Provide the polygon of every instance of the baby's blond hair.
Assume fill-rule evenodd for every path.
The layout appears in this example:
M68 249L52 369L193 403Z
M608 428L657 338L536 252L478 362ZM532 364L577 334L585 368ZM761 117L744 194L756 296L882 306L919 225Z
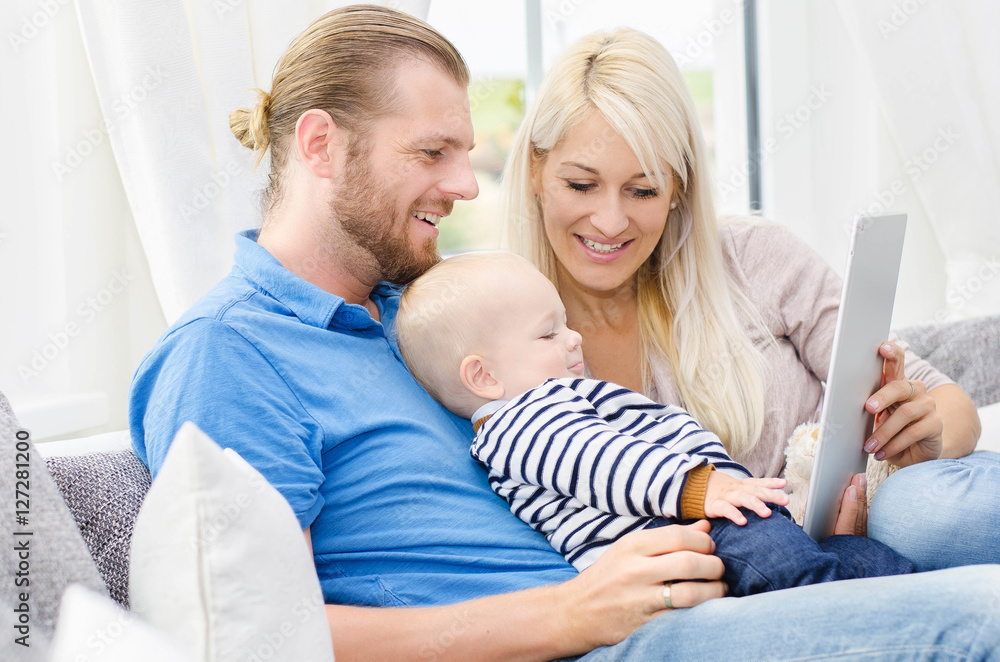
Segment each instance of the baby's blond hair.
M503 287L503 279L515 269L537 270L526 259L508 251L489 251L465 253L445 259L410 284L402 296L396 322L397 339L402 356L413 375L428 393L454 413L469 417L478 406L477 398L462 384L459 367L466 356L484 353L488 324L504 311L495 310L503 299L495 296Z

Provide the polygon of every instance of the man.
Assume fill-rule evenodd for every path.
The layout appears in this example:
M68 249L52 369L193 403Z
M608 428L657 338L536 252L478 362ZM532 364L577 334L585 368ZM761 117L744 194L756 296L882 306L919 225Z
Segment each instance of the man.
M338 659L554 659L627 640L609 654L623 656L678 646L672 639L687 630L693 643L712 641L699 633L712 626L696 611L673 611L680 618L642 636L629 634L670 607L690 607L725 593L706 522L639 532L616 543L593 568L579 575L539 535L517 519L489 489L485 471L467 454L472 428L439 405L416 384L400 359L393 331L399 287L437 262L437 225L457 200L474 198L478 192L467 154L473 145L465 64L450 43L422 22L390 9L354 6L328 13L293 41L277 66L270 94L262 93L256 107L232 113L233 132L248 148L271 151L271 174L262 229L239 236L234 270L164 334L136 371L130 398L130 422L134 448L155 474L180 423L191 419L221 445L235 448L288 499L312 545ZM774 607L746 611L746 627L765 631ZM873 599L857 616L875 624L880 603ZM853 599L826 594L832 608L853 608ZM745 651L753 651L748 635L735 635Z
M271 185L262 230L239 237L234 271L168 331L139 367L133 383L130 416L135 449L155 474L180 423L191 419L221 445L232 447L261 471L290 502L312 544L327 602L375 606L447 605L493 594L510 594L458 606L400 613L331 605L329 613L339 656L354 636L370 657L395 658L395 650L378 656L372 646L386 642L385 632L415 631L410 650L418 651L459 624L467 636L479 632L504 660L514 653L494 641L500 631L518 635L516 644L552 657L582 651L611 640L580 642L566 649L541 647L552 634L551 612L571 614L577 606L561 604L579 582L556 588L534 588L573 580L575 573L543 538L515 518L488 487L485 473L469 455L470 424L448 413L415 383L399 357L392 328L400 290L386 283L406 283L437 262L437 225L457 201L479 194L468 156L474 141L467 91L468 71L454 47L419 21L390 10L353 7L327 14L295 41L279 65L272 88L252 111L234 113L233 130L249 147L272 149ZM622 621L620 637L663 608L662 580L678 578L662 572L648 578L642 609ZM681 607L724 592L719 583L674 588L673 601ZM712 544L702 530L688 530L655 538L708 553ZM722 563L706 555L692 576L717 578ZM671 551L660 541L650 551ZM329 81L325 89L304 83ZM393 618L408 626L386 626Z

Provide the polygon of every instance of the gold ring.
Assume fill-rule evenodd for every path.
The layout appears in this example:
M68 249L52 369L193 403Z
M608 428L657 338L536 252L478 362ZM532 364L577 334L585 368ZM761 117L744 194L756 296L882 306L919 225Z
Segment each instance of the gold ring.
M670 610L674 609L671 598L671 584L667 583L664 583L662 592L666 610L667 609Z

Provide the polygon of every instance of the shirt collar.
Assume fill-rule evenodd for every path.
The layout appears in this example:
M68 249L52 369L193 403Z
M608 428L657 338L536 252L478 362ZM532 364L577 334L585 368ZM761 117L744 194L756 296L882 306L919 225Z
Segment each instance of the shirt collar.
M491 415L500 409L510 401L505 400L496 400L485 403L475 411L470 419L473 423L480 419Z
M341 297L328 292L292 273L256 241L260 230L252 229L238 233L236 240L236 251L234 261L234 270L239 270L253 283L289 309L294 315L307 324L325 329L336 319L343 318L344 325L352 328L369 323L376 324L362 307L349 304ZM382 321L386 321L385 299L398 294L399 287L383 282L374 288L371 296L379 307Z

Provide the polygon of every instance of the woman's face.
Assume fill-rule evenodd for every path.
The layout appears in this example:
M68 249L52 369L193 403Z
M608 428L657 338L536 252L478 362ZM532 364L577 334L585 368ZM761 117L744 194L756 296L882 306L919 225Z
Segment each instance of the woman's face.
M602 292L610 292L634 282L638 269L652 253L663 233L673 193L671 174L666 172L667 190L659 190L652 179L642 172L638 159L621 136L613 130L600 113L594 112L588 118L572 129L564 140L551 150L533 181L534 190L540 197L545 231L557 259L561 285L568 276L581 288Z

